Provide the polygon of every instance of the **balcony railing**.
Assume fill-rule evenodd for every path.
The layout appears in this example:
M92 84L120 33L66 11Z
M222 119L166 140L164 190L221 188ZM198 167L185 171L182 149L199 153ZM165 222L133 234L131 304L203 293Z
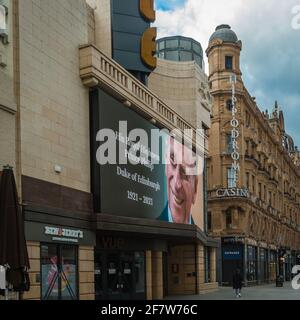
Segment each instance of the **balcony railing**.
M191 138L194 146L198 146L207 156L208 152L208 137L203 133L197 132L200 139L196 142L196 128L186 121L168 105L134 77L126 70L116 62L107 56L94 45L90 44L79 47L80 67L80 76L84 85L88 87L94 87L99 86L111 92L120 98L128 101L139 111L144 114L146 113L150 118L155 120L160 126L171 130L178 129L181 131L186 130L190 130L191 134Z

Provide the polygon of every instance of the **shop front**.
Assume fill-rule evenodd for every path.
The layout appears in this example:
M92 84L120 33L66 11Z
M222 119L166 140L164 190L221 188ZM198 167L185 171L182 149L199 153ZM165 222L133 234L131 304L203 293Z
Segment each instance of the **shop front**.
M100 300L144 300L161 299L166 296L196 294L217 288L215 274L216 264L215 255L217 243L209 238L195 226L178 224L172 225L155 221L148 221L141 219L124 218L98 214L95 226L97 230L96 245L94 252L94 265L95 299ZM206 270L205 255L208 246L210 250L210 270ZM210 272L210 281L204 279L204 272Z
M232 281L232 275L236 269L240 269L246 286L275 282L277 276L280 271L284 274L286 279L290 278L290 273L292 262L294 260L288 258L281 264L281 270L278 262L278 255L276 247L263 244L259 246L251 239L245 239L241 237L224 237L222 240L222 263L219 267L222 275L222 281L218 282L223 285L231 285Z
M135 300L146 299L145 253L146 252L118 251L109 251L95 250L95 296L96 300L127 300L131 299Z
M227 237L222 239L222 285L232 285L232 278L234 273L236 269L240 269L243 278L244 276L244 239L239 237Z
M91 230L79 229L69 226L56 225L34 222L25 222L25 229L27 241L30 245L31 265L33 264L34 268L32 268L31 279L33 279L33 290L40 290L40 300L79 300L81 287L83 286L83 275L82 264L87 262L83 255L84 249L95 245L95 235Z
M94 256L95 274L95 296L96 300L142 300L146 299L147 284L146 277L146 264L149 257L147 259L147 253L152 251L167 252L167 243L164 241L139 237L120 236L108 234L104 235L101 231L97 237L97 243Z
M79 295L78 294L78 247L73 245L58 244L50 243L41 243L41 300L77 300Z

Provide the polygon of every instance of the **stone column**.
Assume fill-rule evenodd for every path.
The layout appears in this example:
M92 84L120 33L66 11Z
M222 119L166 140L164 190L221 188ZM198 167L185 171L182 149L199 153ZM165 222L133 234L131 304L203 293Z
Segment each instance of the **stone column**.
M152 298L157 300L158 299L163 299L163 270L162 261L163 263L162 256L162 252L160 251L153 251L152 254Z
M79 249L79 299L82 300L95 300L95 295L94 272L94 247L86 246L80 246Z
M204 285L205 281L205 274L204 255L204 246L200 244L197 244L196 251L196 268L197 286L197 294L200 294L201 292L201 287Z
M152 300L152 252L150 251L146 251L146 299L148 300Z
M210 264L211 266L210 270L211 276L211 282L214 283L216 282L216 259L217 261L216 252L216 248L211 248Z

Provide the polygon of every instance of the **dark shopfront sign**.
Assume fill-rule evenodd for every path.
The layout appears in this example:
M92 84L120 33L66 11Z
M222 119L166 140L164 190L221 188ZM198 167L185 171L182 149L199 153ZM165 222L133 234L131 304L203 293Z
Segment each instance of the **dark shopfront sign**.
M27 241L34 241L52 243L63 243L67 244L80 245L95 246L96 242L95 237L95 233L91 231L82 229L78 229L70 227L62 226L46 225L41 223L31 222L25 222L25 233Z
M239 269L240 269L243 274L243 270L244 266L243 260L244 256L244 245L235 243L230 244L230 243L226 244L222 243L222 283L227 285L232 283L232 277L234 270Z
M238 249L223 249L223 259L226 260L240 260L242 257L242 253L240 248Z
M145 251L149 250L158 251L167 251L168 249L167 243L165 240L155 239L140 238L130 237L120 237L112 235L98 235L97 238L96 248L99 250L118 251Z
M77 230L60 227L56 227L46 226L44 228L44 234L47 235L52 236L52 240L55 241L59 241L73 243L78 243L79 241L80 240L84 238L84 232L81 230Z

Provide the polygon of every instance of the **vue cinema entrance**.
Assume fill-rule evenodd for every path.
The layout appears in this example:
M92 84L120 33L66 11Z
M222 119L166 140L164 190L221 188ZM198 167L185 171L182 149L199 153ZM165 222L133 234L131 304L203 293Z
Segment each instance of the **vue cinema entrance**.
M95 286L96 300L130 300L128 299L142 300L146 298L145 264L145 256L144 252L106 251L100 250L95 252Z

